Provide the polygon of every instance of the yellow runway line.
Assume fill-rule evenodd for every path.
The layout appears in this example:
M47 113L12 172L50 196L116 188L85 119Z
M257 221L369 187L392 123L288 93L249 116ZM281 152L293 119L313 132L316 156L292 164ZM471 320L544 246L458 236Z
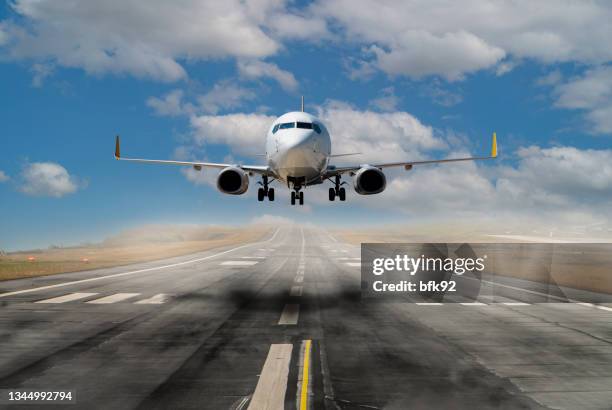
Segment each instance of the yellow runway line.
M306 340L305 343L304 352L303 367L302 380L300 404L299 410L308 410L308 396L309 374L310 360L311 344L311 340Z

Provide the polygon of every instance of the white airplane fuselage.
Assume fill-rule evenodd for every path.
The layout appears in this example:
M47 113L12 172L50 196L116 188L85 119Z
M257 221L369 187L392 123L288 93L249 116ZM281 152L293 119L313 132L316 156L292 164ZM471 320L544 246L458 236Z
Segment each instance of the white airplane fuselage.
M310 114L303 112L289 112L277 118L268 131L266 139L266 156L267 164L276 177L285 182L300 185L320 182L321 176L327 168L331 153L331 139L327 129L320 120Z

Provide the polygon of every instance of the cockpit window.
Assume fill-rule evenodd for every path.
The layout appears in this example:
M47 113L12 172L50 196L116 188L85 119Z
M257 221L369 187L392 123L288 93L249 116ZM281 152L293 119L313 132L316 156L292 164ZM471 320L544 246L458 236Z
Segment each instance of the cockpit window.
M272 132L273 132L274 135L278 130L279 128L279 124L276 124L273 128Z
M315 131L319 134L321 134L321 129L319 125L315 123L313 123L312 126Z
M280 124L279 129L284 129L295 128L295 123L293 122L289 123L284 123Z
M301 122L297 122L297 128L307 129L311 129L313 128L313 124L311 123Z

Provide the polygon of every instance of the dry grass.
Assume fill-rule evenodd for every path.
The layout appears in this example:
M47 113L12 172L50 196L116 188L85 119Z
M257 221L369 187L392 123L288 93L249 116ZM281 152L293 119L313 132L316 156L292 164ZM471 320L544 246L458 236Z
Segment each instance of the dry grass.
M517 252L503 254L491 255L488 264L494 264L491 270L500 275L530 280L550 284L602 293L612 294L612 244L590 244L577 243L573 244L553 244L551 253L532 246L528 246ZM412 230L394 228L387 230L368 230L358 231L340 230L333 233L340 239L353 244L368 243L436 243L468 242L475 243L517 243L521 241L501 239L460 229L448 229L442 230L434 228L430 230L416 228Z
M158 226L129 231L96 245L10 253L0 257L0 280L39 276L117 266L178 256L235 244L245 243L261 239L271 229L263 227L251 227L243 229L216 227L162 227Z

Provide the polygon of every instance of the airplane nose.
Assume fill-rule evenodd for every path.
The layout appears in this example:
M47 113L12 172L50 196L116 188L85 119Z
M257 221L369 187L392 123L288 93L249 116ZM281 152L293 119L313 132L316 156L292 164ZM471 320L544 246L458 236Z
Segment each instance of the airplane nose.
M313 138L314 132L311 130L296 130L296 132L284 141L286 149L300 148L304 148L309 146L313 144Z

